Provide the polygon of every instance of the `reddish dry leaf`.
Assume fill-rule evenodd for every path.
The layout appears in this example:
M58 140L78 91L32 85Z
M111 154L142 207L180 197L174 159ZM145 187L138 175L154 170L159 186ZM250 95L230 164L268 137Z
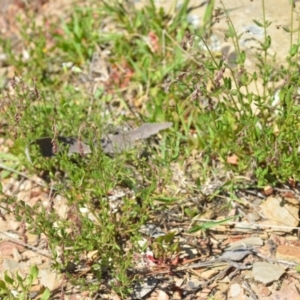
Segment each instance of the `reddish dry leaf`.
M237 235L235 236L229 236L228 238L224 243L224 245L228 245L234 242L236 242L246 237L242 235Z
M179 262L179 256L178 255L173 259L171 260L171 264L177 266Z
M127 62L123 62L121 66L112 66L111 69L110 76L108 80L105 84L107 92L110 93L115 93L115 89L123 89L128 87L132 78L134 74L133 70L130 67Z
M294 188L296 187L296 183L294 179L293 178L289 178L288 181L290 185Z
M23 246L17 244L10 241L4 241L0 243L0 255L2 258L5 257L9 256L13 256L13 249L15 248L19 251L17 252L22 252L26 250Z
M281 194L282 197L287 198L295 198L295 194L293 192L289 191L286 192Z
M299 247L300 249L300 241L298 240L294 240L296 241L291 241L291 243L290 244L296 247Z
M159 49L159 39L155 33L151 31L148 34L150 47L152 51L153 52L157 52Z
M211 288L211 286L203 288L199 294L198 292L199 298L198 296L197 300L201 300L208 299L208 297L214 288L216 288L216 285L213 285Z
M282 260L284 260L300 264L300 248L295 246L285 245L279 245L277 248L276 254L276 258Z
M268 186L264 187L264 191L263 189L264 195L268 196L272 195L274 190L273 189L271 186Z
M232 165L238 165L238 156L234 154L231 154L233 155L227 157L227 163L231 164Z
M271 292L271 291L268 287L264 286L260 286L258 287L256 288L258 289L254 288L254 290L255 292L262 297L266 297L270 296Z
M270 241L271 240L277 245L285 245L286 243L286 239L285 237L274 234L273 233L270 237Z
M299 300L299 291L298 286L299 288L299 282L297 279L293 278L289 278L288 280L283 281L282 285L281 286L280 291L274 291L272 294L272 299L297 299Z

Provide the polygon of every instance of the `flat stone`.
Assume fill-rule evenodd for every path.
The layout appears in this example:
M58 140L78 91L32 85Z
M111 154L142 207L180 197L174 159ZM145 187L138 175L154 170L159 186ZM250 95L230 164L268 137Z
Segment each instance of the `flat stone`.
M275 281L279 280L279 279L285 272L285 271L282 267L275 264L271 264L266 262L255 262L253 265L253 271L252 269L254 279L264 284L265 285L267 285Z
M242 288L239 284L235 283L231 285L229 289L229 297L233 298L237 298L241 293L242 292Z

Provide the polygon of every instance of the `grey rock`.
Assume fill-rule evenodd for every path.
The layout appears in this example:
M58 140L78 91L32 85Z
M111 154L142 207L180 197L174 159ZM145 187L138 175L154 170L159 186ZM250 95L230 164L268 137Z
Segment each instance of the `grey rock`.
M257 262L253 264L253 269L252 271L254 279L266 285L278 280L285 272L285 270L280 266L275 264L271 264L266 262Z
M148 278L143 282L139 282L134 286L132 295L132 299L141 299L150 294L156 287L158 283L158 280L154 278L150 277L152 278Z

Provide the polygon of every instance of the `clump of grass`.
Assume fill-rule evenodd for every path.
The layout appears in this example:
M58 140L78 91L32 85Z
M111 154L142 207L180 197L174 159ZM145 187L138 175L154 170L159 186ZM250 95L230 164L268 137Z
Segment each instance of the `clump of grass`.
M245 68L246 53L240 50L239 41L241 33L237 33L222 1L228 25L227 39L231 39L237 53L236 68L229 65L224 56L217 58L209 49L205 42L204 51L199 51L197 61L201 61L195 69L177 77L170 87L170 92L186 96L175 98L175 108L184 129L186 125L185 137L192 128L197 133L195 137L191 139L191 144L201 150L210 157L217 156L220 161L226 165L229 156L233 153L239 157L239 163L233 166L227 165L231 169L241 174L251 174L257 185L262 186L268 183L275 184L279 182L285 182L292 177L297 180L299 176L298 171L299 164L298 145L299 136L298 131L291 130L298 122L298 107L294 105L297 94L298 79L293 75L297 69L292 57L296 55L298 47L295 43L292 47L286 68L276 69L268 58L268 51L272 42L267 33L269 23L263 14L263 22L254 22L259 26L263 27L265 34L264 42L259 43L260 49L257 53L258 71L249 72ZM274 100L275 90L267 84L272 80L275 82L284 78L289 78L289 82L280 90L280 108L274 107ZM248 88L251 82L262 82L262 92L250 92ZM196 35L194 42L200 40Z

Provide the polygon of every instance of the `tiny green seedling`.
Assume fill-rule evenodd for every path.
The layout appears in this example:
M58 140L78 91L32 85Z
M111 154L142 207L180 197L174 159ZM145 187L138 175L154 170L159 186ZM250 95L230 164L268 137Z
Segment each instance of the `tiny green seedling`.
M176 241L175 237L175 233L174 232L170 232L166 234L167 235L157 237L153 242L151 245L154 254L154 258L158 260L159 262L164 263L170 262L173 258L174 260L174 255L177 255L180 251L179 240L177 239Z

